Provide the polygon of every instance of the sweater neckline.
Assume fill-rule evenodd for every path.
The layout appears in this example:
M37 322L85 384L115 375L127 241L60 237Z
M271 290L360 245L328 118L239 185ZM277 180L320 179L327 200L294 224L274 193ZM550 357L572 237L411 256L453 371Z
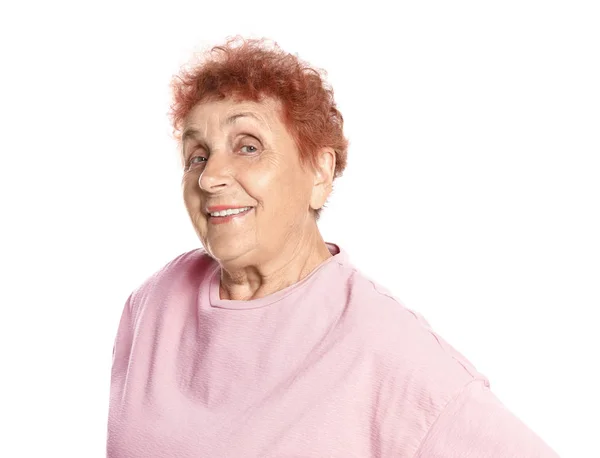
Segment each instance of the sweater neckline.
M343 264L347 261L347 254L337 244L325 242L332 256L324 261L305 277L301 280L269 295L260 298L248 300L233 300L220 298L220 286L221 268L218 262L210 275L209 280L209 295L210 305L213 307L229 309L252 309L265 307L279 301L296 292L309 282L313 280L318 273L323 271L328 266L334 263Z

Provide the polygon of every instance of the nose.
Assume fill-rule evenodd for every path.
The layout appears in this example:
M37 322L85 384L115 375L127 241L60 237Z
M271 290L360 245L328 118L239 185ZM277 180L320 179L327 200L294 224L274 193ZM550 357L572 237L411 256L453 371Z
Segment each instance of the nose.
M221 154L217 152L213 152L209 157L199 178L199 185L201 189L207 192L217 192L226 188L231 184L233 171L230 163L227 161L226 154Z

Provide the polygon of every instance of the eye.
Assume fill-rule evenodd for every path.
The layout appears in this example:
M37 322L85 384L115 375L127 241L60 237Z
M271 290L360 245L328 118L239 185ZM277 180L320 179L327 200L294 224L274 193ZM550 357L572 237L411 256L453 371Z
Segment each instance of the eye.
M190 170L193 166L197 164L201 164L207 161L207 158L202 156L194 156L189 159L187 164L185 168L186 171L190 171Z
M244 145L240 150L245 153L253 153L257 151L257 148L253 145ZM244 151L244 148L246 148L249 150Z
M195 163L194 159L201 159L203 160L199 162L204 162L208 159L202 156L195 156L191 158L189 162L191 164Z

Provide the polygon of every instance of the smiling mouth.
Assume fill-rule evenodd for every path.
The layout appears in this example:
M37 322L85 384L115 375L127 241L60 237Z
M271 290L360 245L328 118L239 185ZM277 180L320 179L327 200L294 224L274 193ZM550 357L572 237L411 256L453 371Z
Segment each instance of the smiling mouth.
M254 207L242 207L244 208L235 209L235 211L231 211L229 210L209 213L207 222L211 225L218 225L232 223L236 221L246 218L244 217L253 211Z
M234 216L240 214L246 213L254 207L244 207L233 209L231 209L220 211L208 213L209 216L213 218L221 218L230 216Z

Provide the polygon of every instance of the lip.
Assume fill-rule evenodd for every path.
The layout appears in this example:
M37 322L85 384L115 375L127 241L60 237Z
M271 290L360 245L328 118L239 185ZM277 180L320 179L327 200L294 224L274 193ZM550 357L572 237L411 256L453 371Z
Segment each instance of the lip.
M232 209L243 208L248 207L252 207L254 206L246 205L214 205L216 206L211 206L206 208L206 212L207 214L215 212L227 210Z
M249 210L239 213L226 216L215 216L215 217L208 215L208 222L211 224L221 224L229 222L235 219L242 218L251 213L255 208L251 206ZM209 207L211 212L225 210L231 208L244 208L242 207L229 207L223 208L219 210L213 210L213 208L221 208L219 207Z

